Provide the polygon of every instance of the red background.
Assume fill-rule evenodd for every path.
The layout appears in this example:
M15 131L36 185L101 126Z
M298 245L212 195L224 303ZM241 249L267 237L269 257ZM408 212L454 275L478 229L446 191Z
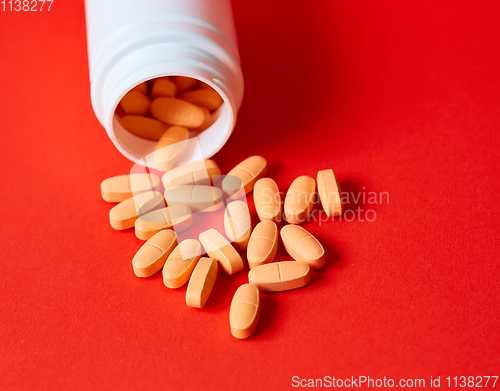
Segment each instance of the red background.
M500 375L498 172L500 137L500 68L498 15L500 10L496 1L435 1L429 0L333 1L237 0L233 4L247 90L235 132L223 150L214 157L225 174L244 157L259 153L269 161L269 172L283 192L298 175L315 175L319 169L333 168L345 192L389 192L389 203L346 205L347 210L375 210L376 221L332 221L320 225L312 221L305 225L327 248L327 265L314 274L308 288L277 294L262 294L262 317L253 339L236 341L229 332L228 314L233 292L248 279L246 271L230 277L221 272L205 310L185 307L185 288L175 291L164 288L160 274L146 280L134 277L130 260L142 243L130 232L115 232L108 224L109 205L100 198L99 183L106 177L129 172L131 163L118 153L95 118L90 104L83 1L55 1L50 12L0 12L1 175L0 380L1 389L124 389L291 389L292 375L302 378L368 376L375 378L423 378L455 376ZM287 259L281 249L277 259Z

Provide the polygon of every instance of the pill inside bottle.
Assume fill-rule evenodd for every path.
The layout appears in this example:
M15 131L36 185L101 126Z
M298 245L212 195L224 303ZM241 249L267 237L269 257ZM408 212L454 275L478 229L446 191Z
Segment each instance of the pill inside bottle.
M114 136L126 149L137 151L144 157L159 148L163 135L172 127L177 127L181 126L188 129L189 133L188 139L197 137L201 145L206 145L208 140L214 140L220 137L221 130L227 120L228 110L223 96L210 85L201 80L181 75L166 75L144 81L132 87L121 99L115 108L113 124ZM189 147L180 158L184 163L189 161ZM208 155L217 152L208 150L201 153ZM166 171L160 166L156 168L162 171Z

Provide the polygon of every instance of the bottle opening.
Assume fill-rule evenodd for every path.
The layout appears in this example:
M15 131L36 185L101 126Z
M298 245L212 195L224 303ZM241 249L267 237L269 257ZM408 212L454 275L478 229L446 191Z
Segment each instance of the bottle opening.
M113 116L113 132L116 146L128 157L135 161L141 160L151 167L153 162L144 158L152 153L165 138L169 138L168 134L173 133L182 139L197 138L204 157L208 158L214 154L223 146L230 134L235 123L234 112L229 108L230 104L225 96L203 81L194 78L183 76L162 76L140 83L127 92L116 105ZM188 154L180 159L179 164L185 164L191 162L195 157Z

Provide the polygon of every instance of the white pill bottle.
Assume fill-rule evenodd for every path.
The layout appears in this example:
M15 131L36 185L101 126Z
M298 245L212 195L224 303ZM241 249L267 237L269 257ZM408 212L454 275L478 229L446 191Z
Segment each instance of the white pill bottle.
M243 80L230 0L85 0L88 50L92 106L97 117L118 150L131 161L147 164L144 157L153 152L157 142L135 136L120 125L115 110L122 97L135 86L145 81L159 77L176 75L194 78L205 82L219 93L224 102L213 115L215 121L210 127L198 135L197 140L203 158L209 158L225 144L235 125L237 113L243 98ZM194 154L183 158L183 164L200 158Z

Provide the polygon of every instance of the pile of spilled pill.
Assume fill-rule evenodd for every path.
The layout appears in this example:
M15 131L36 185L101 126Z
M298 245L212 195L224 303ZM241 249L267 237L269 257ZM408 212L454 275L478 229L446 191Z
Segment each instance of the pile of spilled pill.
M117 203L109 212L110 226L118 230L135 228L136 237L146 241L132 258L132 269L137 277L146 278L162 270L164 286L175 289L187 284L186 305L202 309L210 296L220 267L229 276L244 269L244 263L240 253L246 251L249 269L248 284L241 285L235 292L229 311L229 322L232 335L239 339L249 338L256 328L260 313L260 292L277 292L303 287L310 282L310 269L320 269L325 263L325 253L320 241L299 225L308 219L316 200L316 186L322 206L328 217L342 215L340 189L332 169L318 171L316 180L309 176L300 176L291 183L283 203L276 181L267 177L267 162L262 156L250 156L223 176L217 164L212 159L174 167L183 152L179 142L165 136L173 128L183 128L175 119L164 117L163 134L155 136L159 144L155 151L163 158L154 160L157 169L164 172L161 179L153 173L134 173L107 178L101 184L101 195L105 201ZM210 217L210 213L222 209L225 235L213 228L201 232L197 238L186 238L178 243L178 234L191 228L194 215L200 213ZM278 247L278 228L283 219L287 222L279 231L283 247L293 260L274 262ZM253 228L245 196L253 191L254 205L260 222ZM149 96L153 98L158 79L153 85ZM140 114L155 113L154 106ZM203 105L203 97L195 103ZM163 112L170 112L166 103ZM132 100L128 104L133 106L138 104ZM160 98L156 97L151 106ZM166 145L162 140L170 140ZM144 90L141 94L147 98Z

